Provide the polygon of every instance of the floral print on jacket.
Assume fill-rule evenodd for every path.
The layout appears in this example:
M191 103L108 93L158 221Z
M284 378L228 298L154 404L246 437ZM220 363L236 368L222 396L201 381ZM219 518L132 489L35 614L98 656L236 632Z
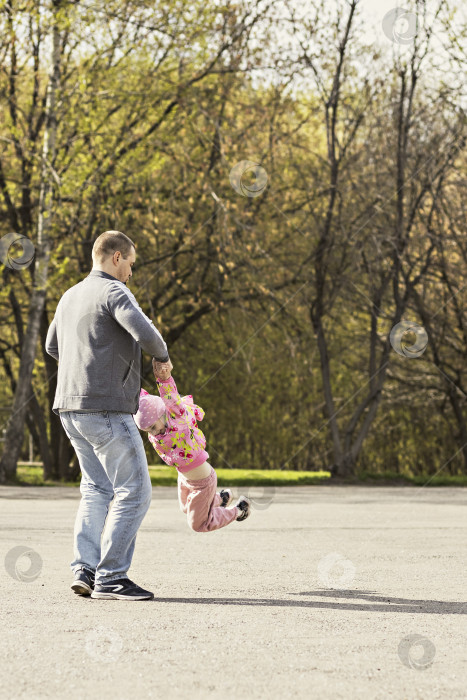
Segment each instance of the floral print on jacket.
M168 380L157 379L157 384L160 396L166 405L166 431L156 436L149 434L149 439L155 449L164 462L168 465L176 467L179 472L186 473L205 462L209 458L209 454L205 451L206 441L204 434L196 424L203 419L205 413L202 408L193 403L193 395L180 396L174 380L171 376ZM141 389L140 395L148 394L145 390Z

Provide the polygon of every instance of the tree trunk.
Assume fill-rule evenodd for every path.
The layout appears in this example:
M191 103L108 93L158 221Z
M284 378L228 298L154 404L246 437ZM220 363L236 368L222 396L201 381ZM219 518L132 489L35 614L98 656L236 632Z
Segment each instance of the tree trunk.
M35 440L40 456L42 462L44 466L44 471L51 470L51 458L47 436L47 426L42 408L39 403L35 395L34 394L30 404L29 414L31 418L30 419L33 424L30 428L31 431L37 432L37 437Z
M333 477L350 478L354 476L356 467L356 461L350 452L341 457L339 461L333 464L330 470Z
M320 358L321 372L326 409L333 444L334 462L337 465L342 463L343 459L343 454L339 428L337 420L331 384L330 367L326 341L322 324L322 319L320 315L315 315L311 312L310 314L316 335Z
M62 0L53 0L54 21L51 69L47 91L46 106L46 125L43 142L41 172L41 181L37 235L37 248L34 272L34 282L28 316L28 322L22 348L19 375L13 403L12 413L8 422L4 450L0 464L0 484L14 477L23 441L25 420L28 404L35 395L31 390L31 382L39 335L42 314L44 309L50 252L50 232L53 209L53 171L57 126L55 105L60 73L60 32L58 24L58 13Z

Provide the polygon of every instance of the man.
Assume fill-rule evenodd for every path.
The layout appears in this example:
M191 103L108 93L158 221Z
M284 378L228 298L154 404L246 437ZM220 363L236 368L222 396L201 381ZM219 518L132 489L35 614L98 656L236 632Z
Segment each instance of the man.
M92 249L93 267L88 277L66 291L58 303L55 316L49 328L46 343L46 351L59 361L57 386L53 409L57 413L78 457L82 475L80 490L82 495L76 519L74 535L74 559L71 566L75 579L71 587L78 595L125 600L152 600L154 595L131 581L126 575L132 560L137 532L150 504L152 491L143 442L133 418L138 409L141 384L141 348L153 357L153 367L171 367L166 344L152 322L143 312L126 284L131 277L136 256L134 243L123 232L107 231L96 239Z

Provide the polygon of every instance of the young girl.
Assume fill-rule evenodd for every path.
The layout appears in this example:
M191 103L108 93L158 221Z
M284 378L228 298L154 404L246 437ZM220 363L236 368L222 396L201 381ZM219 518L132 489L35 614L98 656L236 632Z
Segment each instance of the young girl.
M196 532L206 532L222 528L235 520L242 521L250 515L250 501L245 496L240 497L234 507L228 508L233 498L231 491L227 489L216 492L217 476L212 466L206 460L210 457L205 450L206 442L204 435L196 424L204 418L204 410L195 404L191 395L180 397L171 374L172 367L170 363L155 363L154 372L161 397L153 396L141 388L139 407L134 419L138 428L148 432L150 441L163 461L178 470L178 495L181 509L187 516L189 526Z

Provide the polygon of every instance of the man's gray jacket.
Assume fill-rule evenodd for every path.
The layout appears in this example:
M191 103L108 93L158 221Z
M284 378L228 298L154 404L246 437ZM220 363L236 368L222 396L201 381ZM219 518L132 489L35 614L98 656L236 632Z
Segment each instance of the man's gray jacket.
M118 411L135 414L138 409L141 384L141 348L157 360L164 362L168 360L167 346L150 319L143 313L134 296L124 283L102 271L92 270L88 277L66 291L58 303L55 316L48 330L46 342L46 352L59 361L57 384L53 411L88 409Z

